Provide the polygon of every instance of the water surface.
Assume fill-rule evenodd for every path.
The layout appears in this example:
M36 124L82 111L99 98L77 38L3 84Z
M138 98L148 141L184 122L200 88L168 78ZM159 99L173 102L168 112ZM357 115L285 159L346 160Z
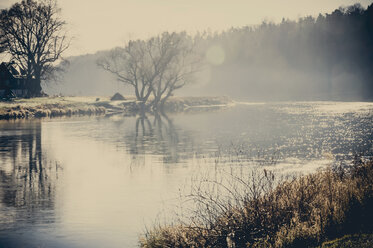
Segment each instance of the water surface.
M177 197L179 189L196 173L201 169L213 170L214 156L224 156L228 153L243 154L254 161L276 159L275 167L280 170L307 172L326 165L335 160L351 158L357 153L362 153L366 156L372 156L373 128L373 103L322 102L285 102L279 103L241 103L226 110L168 115L148 115L129 117L117 115L111 116L32 120L1 121L0 129L0 247L136 247L139 234L156 219L160 211Z

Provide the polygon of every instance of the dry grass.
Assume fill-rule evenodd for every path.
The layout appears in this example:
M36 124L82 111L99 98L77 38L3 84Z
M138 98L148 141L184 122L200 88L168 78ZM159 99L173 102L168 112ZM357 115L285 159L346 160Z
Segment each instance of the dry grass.
M327 169L316 173L296 178L292 178L281 182L274 174L268 171L252 172L247 176L239 176L232 172L228 186L223 180L202 181L194 187L189 197L196 207L193 214L189 215L187 220L181 219L169 225L159 225L148 231L140 238L140 246L145 247L277 247L311 247L319 244L323 241L349 234L363 232L372 233L373 222L373 161L356 161L354 165L348 168Z
M0 102L0 119L18 119L36 117L48 117L80 115L103 114L107 110L103 107L97 105L96 97L38 97L40 98L20 99L16 99L10 102ZM101 98L101 101L106 100Z
M26 99L15 99L14 101L6 102L0 102L0 119L17 119L35 117L51 117L68 115L84 115L110 113L121 113L134 114L138 113L140 109L139 105L134 96L125 96L126 100L120 101L111 101L109 97L84 96L78 97L70 97L42 97ZM190 110L192 107L201 106L205 107L204 111L209 110L213 107L217 108L221 108L233 102L225 97L171 97L167 103L165 111L172 112L178 112Z
M316 247L319 248L371 248L373 243L373 234L360 234L356 235L346 235L343 237L326 242L319 246Z

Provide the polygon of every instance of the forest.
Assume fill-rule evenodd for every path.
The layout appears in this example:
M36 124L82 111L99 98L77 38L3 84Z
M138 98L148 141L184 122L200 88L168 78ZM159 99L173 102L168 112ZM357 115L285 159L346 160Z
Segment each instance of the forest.
M199 73L196 82L188 85L176 92L176 95L227 95L234 98L259 101L268 100L372 100L373 85L371 80L373 71L373 4L366 9L358 4L347 7L341 7L329 14L321 14L317 17L308 16L295 20L283 19L281 23L264 22L256 26L237 27L221 32L211 32L207 31L194 34L192 38L185 36L190 40L194 40L197 51L206 57L211 49L213 53L212 56L220 56L220 61L210 62L206 59L203 73ZM111 94L118 90L118 85L108 73L99 69L96 64L98 59L106 56L111 51L100 51L95 54L89 54L69 58L70 64L62 84L54 85L50 90L55 93L72 94L85 94L96 95L100 92Z
M226 53L226 60L223 64L212 68L212 82L217 83L217 90L226 89L230 94L241 97L257 97L287 99L324 100L328 99L335 100L371 99L373 90L372 78L373 68L373 4L366 9L357 4L352 6L337 9L330 14L320 15L316 18L310 17L301 18L297 21L285 20L278 24L264 23L257 27L234 28L220 34L208 35L205 41L210 44L220 44ZM232 87L227 87L228 83Z

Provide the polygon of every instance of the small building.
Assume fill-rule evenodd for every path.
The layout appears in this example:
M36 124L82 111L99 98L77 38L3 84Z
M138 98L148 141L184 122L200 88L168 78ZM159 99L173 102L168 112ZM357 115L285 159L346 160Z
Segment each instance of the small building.
M2 62L0 65L0 97L5 97L13 93L16 97L25 97L29 95L29 89L30 85L25 75L18 70L16 68L15 64L11 62L10 63Z

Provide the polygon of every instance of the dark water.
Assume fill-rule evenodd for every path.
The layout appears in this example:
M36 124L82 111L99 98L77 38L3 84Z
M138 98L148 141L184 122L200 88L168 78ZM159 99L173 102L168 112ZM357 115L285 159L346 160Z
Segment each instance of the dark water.
M158 213L171 201L177 197L178 190L188 179L202 167L210 168L210 159L229 153L241 153L248 157L266 159L277 158L275 167L287 171L311 171L336 159L352 158L354 154L363 152L367 156L373 155L373 103L318 102L314 103L294 103L240 104L222 111L169 115L126 117L122 116L74 118L0 122L0 247L133 247L137 245L138 235L157 218Z

